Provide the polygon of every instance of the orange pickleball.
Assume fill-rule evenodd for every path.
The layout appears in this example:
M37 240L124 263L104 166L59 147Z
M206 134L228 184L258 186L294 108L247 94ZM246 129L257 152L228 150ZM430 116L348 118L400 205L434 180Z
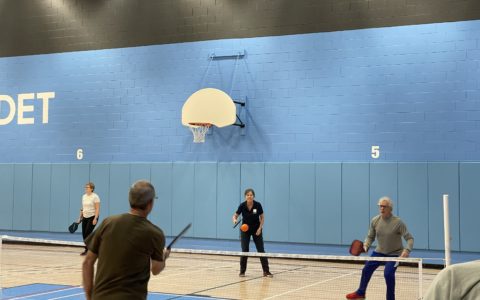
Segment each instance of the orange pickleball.
M248 231L249 227L247 224L242 224L240 228L241 231L246 232Z

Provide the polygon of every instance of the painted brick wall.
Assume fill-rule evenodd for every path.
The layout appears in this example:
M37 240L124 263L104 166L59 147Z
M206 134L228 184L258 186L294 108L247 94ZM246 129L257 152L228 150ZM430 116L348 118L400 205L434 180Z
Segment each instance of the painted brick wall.
M0 95L8 95L16 105L15 117L9 124L0 126L0 162L70 162L76 160L76 149L84 149L84 161L92 162L175 161L371 161L371 145L380 146L380 161L464 161L480 159L480 105L478 81L480 52L478 44L480 21L458 22L284 36L208 41L116 49L4 58L0 59ZM221 88L237 99L247 99L245 114L246 130L242 131L238 127L215 128L204 144L193 144L190 132L180 124L181 107L189 95L198 89L207 86ZM49 101L49 123L41 123L44 111L40 99L25 100L33 112L24 111L24 117L35 118L33 125L18 125L18 93L55 92L55 98ZM237 61L228 59L209 62L208 55L217 51L228 51L247 50L246 58ZM8 102L0 100L0 120L5 120L11 112Z
M480 2L476 0L410 0L406 1L378 0L257 0L253 1L235 0L119 0L113 1L99 0L66 1L62 0L0 0L0 56L12 56L114 48L233 38L286 35L295 34L393 26L471 20L480 19Z

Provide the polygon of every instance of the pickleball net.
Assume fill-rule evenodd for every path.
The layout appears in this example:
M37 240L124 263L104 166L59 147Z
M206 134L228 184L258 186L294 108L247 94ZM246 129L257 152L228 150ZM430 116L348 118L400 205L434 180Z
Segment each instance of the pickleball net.
M167 299L181 298L186 295L216 299L344 299L346 294L357 290L363 266L366 260L393 261L400 263L396 274L396 299L422 299L423 291L436 274L429 273L425 274L421 258L382 258L322 255L313 255L224 251L173 248L165 269L159 276L150 276L149 291L171 295ZM81 285L81 262L83 258L79 255L83 242L58 241L4 236L1 254L1 282L4 287L17 286L41 282L74 285ZM367 290L367 299L385 299L386 287L383 275L383 265L373 275ZM262 255L268 258L273 278L264 277L259 259ZM248 267L245 277L239 277L239 261L241 256L248 256Z

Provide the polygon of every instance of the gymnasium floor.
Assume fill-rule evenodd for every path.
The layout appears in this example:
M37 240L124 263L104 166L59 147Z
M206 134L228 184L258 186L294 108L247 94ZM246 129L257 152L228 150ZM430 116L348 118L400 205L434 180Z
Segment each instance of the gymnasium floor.
M222 257L177 253L173 253L164 272L158 276L153 276L149 283L149 299L266 299L341 299L358 284L362 264L349 265L332 262L327 263L295 261L291 262L276 258L270 260L271 270L274 274L274 278L263 278L260 264L255 258L251 258L245 278L238 278L238 257ZM53 250L48 246L37 246L5 243L2 248L2 261L1 286L3 286L3 299L85 299L81 285L81 263L83 259L80 247L57 247ZM266 243L266 248L269 253L348 255L348 247L277 243ZM204 250L239 251L239 241L184 238L176 244L176 248ZM415 299L419 285L417 270L401 266L397 272L397 280L404 283L397 285L397 299ZM422 282L424 293L443 264L441 251L415 251L415 257L430 258L432 268L424 268ZM0 235L81 242L81 234L1 231ZM384 286L383 271L377 271L372 280L369 289L369 299L384 299ZM479 259L480 254L452 253L454 262Z
M76 286L45 284L31 284L27 285L3 289L3 295L0 299L7 299L11 300L15 299L34 300L60 299L73 300L81 300L85 299L84 293L82 287ZM187 299L192 300L200 300L205 299L214 300L222 298L177 295L175 294L169 294L150 292L148 295L148 299L153 300L159 300L174 299L183 300Z
M263 277L260 264L257 259L251 258L245 277L238 277L238 257L228 256L189 254L173 252L168 260L166 269L157 276L152 276L148 285L149 299L213 299L262 300L277 299L283 300L298 299L308 300L319 299L327 300L341 299L358 284L362 265L357 263L352 264L338 261L293 260L274 258L269 258L273 278ZM81 266L83 259L79 254L80 247L62 247L58 246L15 244L5 243L2 248L2 284L4 288L3 299L85 299L81 285L82 281ZM397 271L397 291L398 299L418 299L420 283L427 288L439 270L433 269L424 270L421 281L418 276L418 269L407 266L400 266ZM385 294L385 286L382 271L378 271L372 278L368 291L370 300L383 299Z

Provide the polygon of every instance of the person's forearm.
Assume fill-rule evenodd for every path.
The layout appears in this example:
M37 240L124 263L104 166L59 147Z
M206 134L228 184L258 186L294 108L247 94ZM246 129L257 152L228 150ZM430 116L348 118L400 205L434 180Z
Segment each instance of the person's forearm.
M95 206L95 219L98 219L99 215L100 208L100 204L98 203L96 203Z
M93 264L89 263L86 258L83 264L83 286L87 300L92 299L93 283L93 279L94 269Z
M365 236L364 245L367 248L365 249L369 249L374 240L375 240L376 232L373 228L370 228L366 237Z
M410 252L414 249L413 248L414 241L412 237L411 239L407 240L407 246L406 250L409 252Z
M158 275L164 269L166 265L166 261L170 254L170 249L166 249L165 247L163 254L163 261L151 260L151 273L154 275Z

